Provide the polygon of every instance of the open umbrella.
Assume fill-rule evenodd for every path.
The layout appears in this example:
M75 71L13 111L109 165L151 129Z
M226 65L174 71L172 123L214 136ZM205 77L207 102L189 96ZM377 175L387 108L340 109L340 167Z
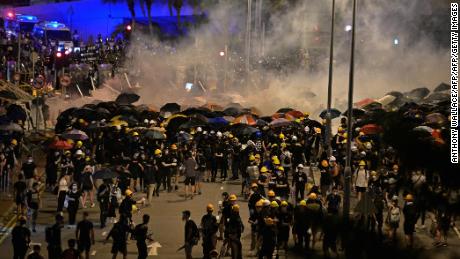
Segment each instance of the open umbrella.
M119 177L117 172L112 170L108 168L101 168L101 169L95 172L93 176L94 179L110 179Z
M430 91L429 89L425 87L420 87L422 88L416 88L412 90L409 92L405 93L405 96L410 99L415 100L420 100L424 98L429 95Z
M226 108L223 112L225 115L230 116L236 117L237 116L242 113L242 109L234 107L228 107L230 108Z
M86 133L80 130L74 129L71 130L66 132L61 135L62 138L76 140L84 140L88 139L88 137Z
M332 108L330 110L331 115L331 119L337 118L340 117L341 113L338 109ZM326 119L327 113L327 109L323 110L320 114L319 117L323 119Z
M186 122L182 124L177 128L180 129L190 129L200 127L202 127L206 125L206 123L198 119L194 118L188 118L190 119Z
M153 130L149 130L145 132L143 136L149 139L156 140L161 140L166 139L166 138L165 134L159 131Z
M217 104L209 102L208 102L202 106L201 107L209 109L211 111L222 111L223 109L223 107Z
M242 126L234 129L233 131L237 137L238 136L241 137L241 136L246 137L248 137L255 133L259 131L258 129L250 126Z
M23 130L21 126L15 123L10 123L8 124L0 125L0 131L6 131L19 132L23 132Z
M291 116L295 118L300 118L305 116L303 112L297 110L293 110L286 113L287 116Z
M434 103L443 101L451 99L450 98L450 94L443 92L435 92L425 98L423 101L425 102Z
M413 129L415 131L422 131L427 132L431 134L433 132L433 128L426 126L421 125L423 126L418 126Z
M160 108L160 113L164 113L168 112L172 114L180 112L181 108L181 106L179 104L175 103L168 103L164 105Z
M363 107L364 110L370 111L380 109L382 109L382 104L376 101L374 102L373 102L364 106Z
M73 113L73 115L74 117L83 119L87 121L91 121L96 120L96 114L95 110L85 107L84 108L76 109Z
M451 89L451 86L443 82L437 86L434 90L434 92L438 92L447 91Z
M0 93L0 98L2 98L12 100L16 100L20 99L12 92L7 90L1 90Z
M181 143L186 143L190 142L193 138L194 137L190 134L185 132L181 132L176 135L176 137L178 142Z
M73 148L72 144L68 143L67 141L61 140L57 140L53 142L49 145L50 150L51 149L64 150L68 150Z
M269 123L270 126L273 127L282 127L290 125L292 123L288 120L283 118L279 118L279 119L274 120Z
M399 98L403 97L403 94L401 92L397 91L393 91L386 93L386 95L391 95L397 98Z
M111 122L107 125L113 127L123 126L127 127L129 126L128 122L121 120L112 120L114 121L109 121Z
M239 116L234 119L233 122L233 123L238 124L236 123L243 124L252 125L256 125L256 118L253 116L248 114L244 114L244 115Z
M380 126L376 124L368 124L361 127L360 131L366 134L367 135L372 135L377 134L383 131L383 128Z
M6 109L7 113L6 114L8 118L14 121L20 121L18 120L25 121L26 121L27 117L26 113L22 107L16 104L10 104Z
M367 98L363 99L354 103L354 106L360 108L361 108L371 103L375 102L375 100L370 98Z
M425 118L426 123L430 124L434 124L441 125L445 123L447 119L445 116L439 113L430 113L432 114L428 114Z
M227 125L230 123L225 118L221 117L217 117L215 118L210 118L208 121L208 122L212 127L216 127L219 128Z
M285 107L286 108L282 108L276 111L276 113L286 113L294 110L293 108Z
M395 96L391 95L386 95L381 98L377 100L376 101L384 106L389 104L395 100L396 98Z
M235 108L240 109L240 110L244 108L242 105L238 103L232 102L233 103L229 103L226 107L231 107Z
M364 115L365 115L366 111L362 109L357 108L353 108L352 111L352 117L360 117ZM346 111L342 113L342 115L347 116L348 114L348 110L346 110Z
M115 101L116 103L121 104L131 104L137 102L140 98L140 96L134 93L123 93L119 94Z

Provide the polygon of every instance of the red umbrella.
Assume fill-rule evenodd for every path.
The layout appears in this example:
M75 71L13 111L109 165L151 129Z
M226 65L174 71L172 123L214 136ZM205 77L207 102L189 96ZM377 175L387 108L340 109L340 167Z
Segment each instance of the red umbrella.
M66 150L72 149L72 144L71 144L66 141L62 140L57 140L50 144L49 148L53 149Z
M273 120L269 125L273 127L282 127L290 125L291 123L290 121L284 118L278 118L280 119Z
M383 131L382 127L378 125L374 124L368 124L361 127L360 131L366 134L370 135L377 134Z
M285 118L285 114L283 113L276 113L271 116L272 120L275 120L281 118Z
M291 116L295 118L299 118L304 117L304 114L300 111L296 110L292 110L294 111L290 111L286 113L287 116Z
M236 117L233 121L233 123L238 124L236 123L243 124L252 125L256 125L256 118L254 118L254 116L247 114Z
M354 106L361 108L365 106L374 102L377 102L373 99L369 98L364 98L366 99L363 99L355 103L354 102Z

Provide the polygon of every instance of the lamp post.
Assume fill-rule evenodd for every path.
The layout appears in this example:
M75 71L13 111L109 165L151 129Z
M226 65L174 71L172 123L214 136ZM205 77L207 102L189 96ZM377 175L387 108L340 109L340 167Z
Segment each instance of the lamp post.
M328 82L328 92L326 122L327 127L326 128L326 142L328 146L327 152L329 158L332 154L331 139L331 112L332 92L333 70L333 53L334 35L334 31L335 9L335 0L332 0L332 5L331 24L330 47L329 69Z
M350 207L351 180L351 153L352 127L352 117L353 101L354 79L354 56L355 42L356 20L356 4L357 0L353 0L353 10L352 29L351 48L350 65L349 78L348 101L347 128L347 144L346 148L347 153L346 157L345 174L344 196L343 215L347 221L349 217Z

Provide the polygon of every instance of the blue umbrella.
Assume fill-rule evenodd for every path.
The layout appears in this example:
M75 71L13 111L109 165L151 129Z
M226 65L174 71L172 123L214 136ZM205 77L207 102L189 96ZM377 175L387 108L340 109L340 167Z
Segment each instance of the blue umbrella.
M217 118L212 118L208 119L208 123L212 125L212 126L221 127L228 125L229 123L225 118L221 117L215 117Z

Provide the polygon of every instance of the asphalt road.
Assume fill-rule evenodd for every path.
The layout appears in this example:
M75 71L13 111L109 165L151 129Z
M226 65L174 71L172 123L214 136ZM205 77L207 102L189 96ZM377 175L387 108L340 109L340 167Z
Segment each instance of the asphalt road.
M181 220L181 212L186 209L191 211L192 219L198 224L205 211L206 205L211 202L217 208L222 192L240 194L240 182L228 182L226 183L205 183L203 187L203 194L195 196L193 200L185 200L183 186L177 191L171 193L161 192L159 197L155 197L152 206L143 208L138 214L134 215L133 220L137 223L141 222L142 215L147 212L151 217L149 227L157 246L157 255L151 257L166 258L184 258L184 251L177 252L177 250L184 242L184 224ZM57 201L56 196L49 193L44 193L42 207L39 214L37 232L32 234L32 243L42 244L42 254L46 256L45 227L53 224ZM426 249L426 258L458 258L451 255L451 251L460 251L460 241L452 232L449 241L449 248L435 248L431 246L432 241L427 230L417 230L416 237L416 248L421 249ZM83 211L89 211L90 219L95 225L96 244L92 248L92 258L110 258L111 241L104 245L103 242L112 224L103 229L99 228L99 210L97 206L94 208L80 209L77 216L77 222L81 219ZM247 223L248 215L247 203L243 201L242 197L238 197L241 208L240 213L246 228L242 238L243 244L243 254L245 258L249 257L250 229ZM12 258L13 254L11 240L11 235L0 246L0 258ZM66 225L62 231L62 248L66 248L68 239L75 238L75 229L69 229ZM131 241L128 245L128 258L137 258L137 252L135 241ZM194 248L193 254L194 258L202 258L201 243ZM145 196L141 193L136 193L134 197L139 199ZM319 252L322 244L317 243L315 250ZM289 254L288 258L302 258L295 255ZM67 222L68 216L65 212L65 219ZM400 228L400 240L403 236ZM218 249L222 243L218 242Z

